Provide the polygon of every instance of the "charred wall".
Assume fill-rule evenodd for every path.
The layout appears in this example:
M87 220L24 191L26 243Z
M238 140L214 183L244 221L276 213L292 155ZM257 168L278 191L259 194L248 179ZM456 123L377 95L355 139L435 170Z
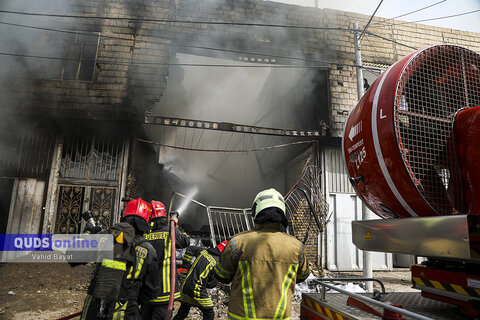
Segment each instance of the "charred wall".
M357 101L356 90L352 25L356 20L362 29L369 17L357 14L327 9L307 8L265 1L235 1L229 0L207 1L193 0L181 1L155 0L135 1L131 0L37 1L2 1L0 8L6 10L44 12L55 14L47 17L21 16L5 13L1 13L3 23L0 36L7 55L1 55L0 88L3 98L0 104L2 113L93 119L140 119L161 98L167 85L168 67L173 51L220 57L257 63L308 65L322 65L328 69L329 95L326 106L321 106L332 136L339 137L346 115ZM464 46L475 51L480 51L478 34L443 28L393 21L375 17L363 42L362 52L363 60L368 63L389 65L415 48L436 43L449 43Z
M0 89L7 99L3 99L0 106L3 113L8 113L65 118L111 120L138 119L149 106L159 99L166 84L166 65L169 55L170 32L168 24L142 21L151 19L168 19L170 12L169 1L91 1L59 2L54 6L52 1L38 1L35 6L28 1L7 1L0 4L1 9L31 12L44 12L54 15L49 17L26 17L21 24L3 25L1 36L10 52L15 55L1 56L2 64L1 73L2 85ZM1 17L8 23L18 22L14 15L4 13ZM138 21L128 17L134 17L144 20Z

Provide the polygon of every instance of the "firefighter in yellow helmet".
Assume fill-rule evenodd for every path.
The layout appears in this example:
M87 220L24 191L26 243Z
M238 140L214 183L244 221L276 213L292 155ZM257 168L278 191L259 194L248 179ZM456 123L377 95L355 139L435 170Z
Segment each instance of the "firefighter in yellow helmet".
M293 298L296 283L304 281L310 273L307 261L304 252L303 244L294 237L286 233L288 221L285 215L285 206L283 196L273 188L259 192L253 203L252 214L256 226L251 230L237 234L229 241L214 270L218 280L224 283L232 282L228 310L229 319L239 320L244 319L290 319L291 311L291 302Z

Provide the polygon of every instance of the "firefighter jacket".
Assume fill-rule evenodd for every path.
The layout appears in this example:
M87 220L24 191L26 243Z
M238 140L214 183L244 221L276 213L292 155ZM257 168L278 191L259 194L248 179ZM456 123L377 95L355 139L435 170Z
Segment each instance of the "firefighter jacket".
M143 235L153 246L156 250L157 254L157 258L156 262L158 265L159 270L158 277L159 287L160 287L158 296L148 302L154 304L168 304L171 287L171 240L169 231L170 231L169 225L163 225L153 229L148 233ZM188 247L190 240L188 236L178 228L175 228L175 243L176 249L182 249ZM180 296L180 287L178 284L178 276L176 275L174 299L178 299ZM154 223L153 227L157 227Z
M213 303L206 289L215 287L217 283L213 270L220 256L220 251L216 248L211 248L207 250L203 248L195 246L190 246L186 251L183 258L183 263L190 267L186 277L181 287L181 295L180 300L194 306L201 307L213 308ZM193 257L195 258L192 264Z
M303 244L294 237L281 231L280 223L266 222L255 226L253 230L243 232L236 235L229 241L215 268L215 273L219 281L226 283L232 282L228 309L229 319L290 319L291 311L291 302L293 298L296 283L304 281L310 273L307 261L304 253Z
M138 300L141 290L143 295L153 299L158 292L157 283L148 280L148 275L158 273L158 269L155 262L156 256L156 250L141 235L134 235L131 247L131 259L121 259L115 254L113 259L105 259L95 265L94 275L90 284L82 311L81 320L98 319L99 313L103 313L106 319L116 320L125 319L134 320L141 319L140 312L138 306ZM116 242L120 238L115 238Z

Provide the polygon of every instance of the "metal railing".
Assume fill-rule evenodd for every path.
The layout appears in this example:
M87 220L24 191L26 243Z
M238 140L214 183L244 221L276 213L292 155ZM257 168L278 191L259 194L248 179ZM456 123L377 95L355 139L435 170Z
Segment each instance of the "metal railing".
M325 283L314 278L313 282L322 286L321 295L321 299L323 302L327 302L326 295L326 288L337 291L344 294L352 297L356 299L379 307L390 310L397 313L416 319L423 320L432 320L434 319L415 313L414 313L404 309L396 307L392 305L378 301L374 299L357 294ZM337 279L331 278L332 281Z
M253 227L254 223L249 210L232 208L207 206L207 212L211 234L211 239L214 246L221 242L228 239L237 233L249 230Z
M309 260L318 264L321 249L318 235L324 231L325 220L326 205L320 194L318 178L318 167L307 164L303 170L303 174L297 182L285 196L286 214L289 224L289 233L295 236L304 244ZM176 197L178 196L190 201L195 204L204 208L208 221L210 232L210 239L214 247L219 243L230 238L237 233L249 230L254 226L250 208L234 208L215 206L209 206L190 198L183 194L174 191L170 203L170 211L173 206ZM304 188L308 186L311 193L310 195Z
M345 282L359 281L366 282L366 281L379 283L380 286L382 291L381 293L384 294L386 293L384 284L381 280L374 278L319 278L315 279L315 282L332 282L336 281Z
M237 233L249 230L253 227L253 220L250 214L250 209L233 208L213 206L208 206L196 200L187 198L188 197L183 194L174 191L170 203L170 212L176 197L177 196L190 200L193 203L204 208L207 216L210 230L210 239L214 247L221 242L228 239Z

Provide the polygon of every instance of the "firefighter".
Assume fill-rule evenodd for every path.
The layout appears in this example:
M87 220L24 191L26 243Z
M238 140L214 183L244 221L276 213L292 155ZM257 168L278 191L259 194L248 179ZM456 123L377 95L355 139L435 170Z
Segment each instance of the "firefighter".
M143 236L153 245L157 253L157 258L156 262L159 268L160 284L160 288L159 295L150 301L142 307L142 319L147 320L147 319L162 320L166 318L171 287L171 245L170 230L164 205L159 201L151 201L152 215L150 225L150 232ZM190 241L189 237L178 228L178 219L175 217L170 217L176 224L175 233L175 245L176 249L188 248ZM178 277L175 273L176 278L174 291L175 289L174 299L177 300L180 296L180 287L178 284Z
M185 279L181 287L181 298L180 296L181 305L176 315L173 320L184 320L188 315L189 311L192 306L198 307L202 312L204 320L214 320L214 311L212 299L209 296L206 289L215 287L217 283L213 270L228 241L224 241L214 248L205 249L201 247L193 246L187 248L183 258L183 263L187 266L189 270ZM195 260L191 266L191 261L195 256Z
M273 188L259 192L253 201L252 214L255 224L254 229L237 234L229 241L214 270L219 281L225 283L232 282L228 308L229 319L290 319L291 311L291 302L293 298L296 283L304 281L310 273L307 261L304 252L303 244L294 237L286 233L288 221L285 215L285 203L282 195Z
M148 223L151 212L150 205L140 198L129 201L123 211L120 223L113 225L109 231L114 237L114 250L113 259L102 259L101 263L96 264L93 277L89 287L82 311L81 320L88 319L137 320L141 318L138 302L139 293L142 289L142 294L147 297L154 297L158 292L155 283L146 280L150 274L156 274L158 270L154 261L156 257L156 252L152 245L141 236L150 228Z

